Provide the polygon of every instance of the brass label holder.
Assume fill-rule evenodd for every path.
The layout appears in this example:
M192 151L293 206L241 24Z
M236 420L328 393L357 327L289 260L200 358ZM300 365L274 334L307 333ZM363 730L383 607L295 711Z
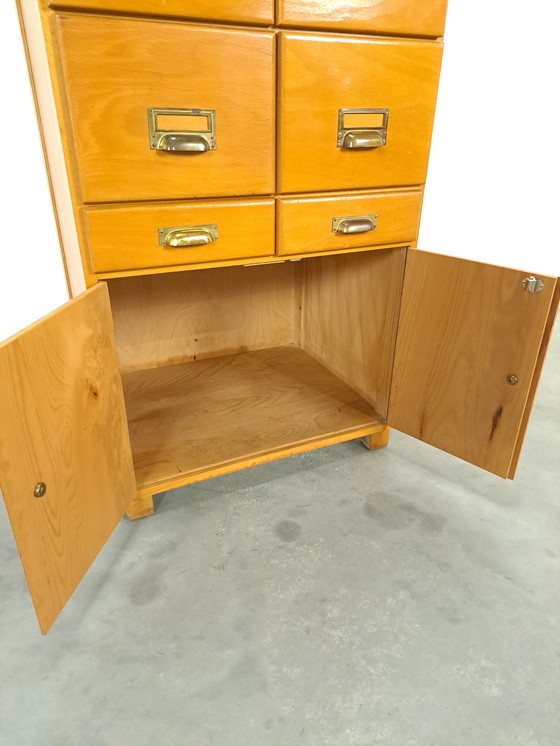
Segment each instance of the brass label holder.
M148 120L150 149L171 152L201 153L213 150L217 148L216 123L216 110L198 109L152 108L148 108ZM158 116L203 117L207 119L207 130L185 129L170 130L158 128Z
M356 108L358 109L339 109L338 118L337 147L345 149L374 149L386 145L389 116L389 109ZM360 127L344 127L345 115L382 115L382 122L380 126Z

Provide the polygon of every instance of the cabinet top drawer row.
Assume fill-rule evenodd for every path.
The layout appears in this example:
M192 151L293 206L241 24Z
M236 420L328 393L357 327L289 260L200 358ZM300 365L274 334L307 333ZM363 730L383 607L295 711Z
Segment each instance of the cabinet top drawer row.
M441 43L422 40L397 40L284 31L280 36L279 96L276 110L275 37L271 32L124 18L59 14L57 26L60 57L83 203L96 203L260 195L341 189L361 189L422 184L425 178L441 57ZM275 168L276 140L281 148ZM95 55L83 54L84 48L97 50Z
M171 17L268 25L293 26L307 28L342 30L369 33L437 37L443 34L447 0L277 0L275 9L274 0L133 0L47 0L50 7L166 16Z

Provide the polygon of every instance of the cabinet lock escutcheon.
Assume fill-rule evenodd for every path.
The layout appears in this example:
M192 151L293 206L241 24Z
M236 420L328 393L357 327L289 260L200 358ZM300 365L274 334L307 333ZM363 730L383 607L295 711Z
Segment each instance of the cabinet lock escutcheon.
M542 281L534 276L531 275L523 280L522 284L526 292L535 293L540 291L545 287Z

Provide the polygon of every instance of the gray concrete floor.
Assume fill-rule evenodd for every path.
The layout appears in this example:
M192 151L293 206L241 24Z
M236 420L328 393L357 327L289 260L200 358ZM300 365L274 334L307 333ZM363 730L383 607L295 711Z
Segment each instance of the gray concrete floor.
M164 494L153 517L130 523L124 519L47 637L40 637L5 513L0 513L0 745L5 746L332 746L557 746L560 742L560 464L559 404L560 330L556 329L515 482L506 482L395 432L388 448L371 453L354 441Z

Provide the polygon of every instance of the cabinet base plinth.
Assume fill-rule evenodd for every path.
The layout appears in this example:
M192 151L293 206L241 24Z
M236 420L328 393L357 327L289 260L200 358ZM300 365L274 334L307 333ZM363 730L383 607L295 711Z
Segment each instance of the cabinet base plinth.
M365 447L370 450L374 450L378 448L387 446L388 444L390 428L389 427L385 427L378 432L365 436L361 440Z
M129 520L133 520L154 514L153 495L142 495L144 496L137 495L127 508L126 515Z

